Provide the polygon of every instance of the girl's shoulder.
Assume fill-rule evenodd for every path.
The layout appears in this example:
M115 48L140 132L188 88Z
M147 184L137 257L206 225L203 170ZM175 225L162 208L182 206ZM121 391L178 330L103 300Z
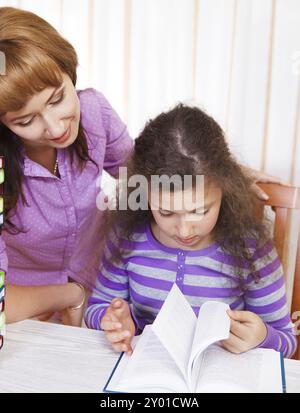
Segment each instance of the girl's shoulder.
M247 248L251 255L253 260L255 260L263 257L269 254L274 250L275 250L274 243L271 239L260 240L257 238L252 237L251 239L250 237L245 239L245 243Z
M126 236L123 230L120 226L113 226L107 235L106 241L106 245L104 251L107 256L112 254L113 256L117 257L122 260L124 258L128 259L128 258L132 253L135 254L139 250L147 250L149 249L146 231L139 229L133 232Z
M116 224L111 228L110 233L110 238L115 240L117 239L122 243L145 241L149 240L148 239L147 234L147 226L145 225L138 227L134 228L132 232L128 235L121 224Z

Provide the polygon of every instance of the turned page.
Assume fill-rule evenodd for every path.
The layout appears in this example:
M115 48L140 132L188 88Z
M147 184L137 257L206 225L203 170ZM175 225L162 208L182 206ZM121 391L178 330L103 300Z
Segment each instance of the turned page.
M203 352L208 346L216 342L229 338L230 330L230 318L227 313L229 306L225 303L214 301L206 301L201 307L198 316L191 353L189 363L188 373L189 383L191 378L193 364L197 356Z
M188 302L176 284L174 284L168 296L154 322L152 325L152 329L163 345L167 350L175 362L186 379L187 379L188 365L192 347L197 320L196 316Z

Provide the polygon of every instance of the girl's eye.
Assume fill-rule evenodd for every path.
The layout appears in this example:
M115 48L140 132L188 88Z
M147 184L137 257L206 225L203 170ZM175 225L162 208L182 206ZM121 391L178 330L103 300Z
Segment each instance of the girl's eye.
M203 210L205 211L201 210L196 210L196 212L194 213L201 215L205 215L210 211L208 210Z
M55 105L61 103L64 98L64 97L65 96L63 92L59 98L57 98L59 99L53 102L51 102L51 105Z
M170 212L166 212L159 210L160 215L164 217L168 217L174 215Z

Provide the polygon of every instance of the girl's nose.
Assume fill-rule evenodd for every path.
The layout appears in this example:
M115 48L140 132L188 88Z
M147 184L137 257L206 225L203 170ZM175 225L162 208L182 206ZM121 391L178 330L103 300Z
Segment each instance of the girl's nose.
M193 236L193 227L190 222L186 220L182 220L178 228L178 234L180 238L187 238L191 236Z

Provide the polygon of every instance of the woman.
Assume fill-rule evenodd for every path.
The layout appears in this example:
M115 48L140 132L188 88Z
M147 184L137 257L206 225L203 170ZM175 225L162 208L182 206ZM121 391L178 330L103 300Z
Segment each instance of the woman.
M61 312L64 324L81 325L86 292L93 287L99 261L102 213L96 208L97 187L96 182L103 169L113 175L117 174L118 168L125 160L133 145L125 126L102 94L92 89L76 92L76 79L77 57L74 48L51 26L44 20L32 13L16 8L0 8L0 51L6 55L6 74L0 77L0 155L5 156L6 166L5 195L5 221L0 241L0 269L7 271L6 310L7 323L31 317L46 319L54 312ZM256 178L277 181L271 177L255 174Z
M99 190L95 183L103 168L111 174L115 174L132 147L132 141L124 125L102 94L92 89L75 92L77 57L72 46L67 42L45 21L31 13L11 8L0 8L0 48L6 58L6 76L0 76L0 147L6 161L5 200L6 221L2 232L0 264L2 269L7 270L6 319L10 322L63 310L63 322L80 326L82 316L85 291L91 289L96 273L100 253L99 242L101 235L101 212L96 209L96 197ZM7 269L6 255L10 264ZM71 279L78 283L68 283Z

